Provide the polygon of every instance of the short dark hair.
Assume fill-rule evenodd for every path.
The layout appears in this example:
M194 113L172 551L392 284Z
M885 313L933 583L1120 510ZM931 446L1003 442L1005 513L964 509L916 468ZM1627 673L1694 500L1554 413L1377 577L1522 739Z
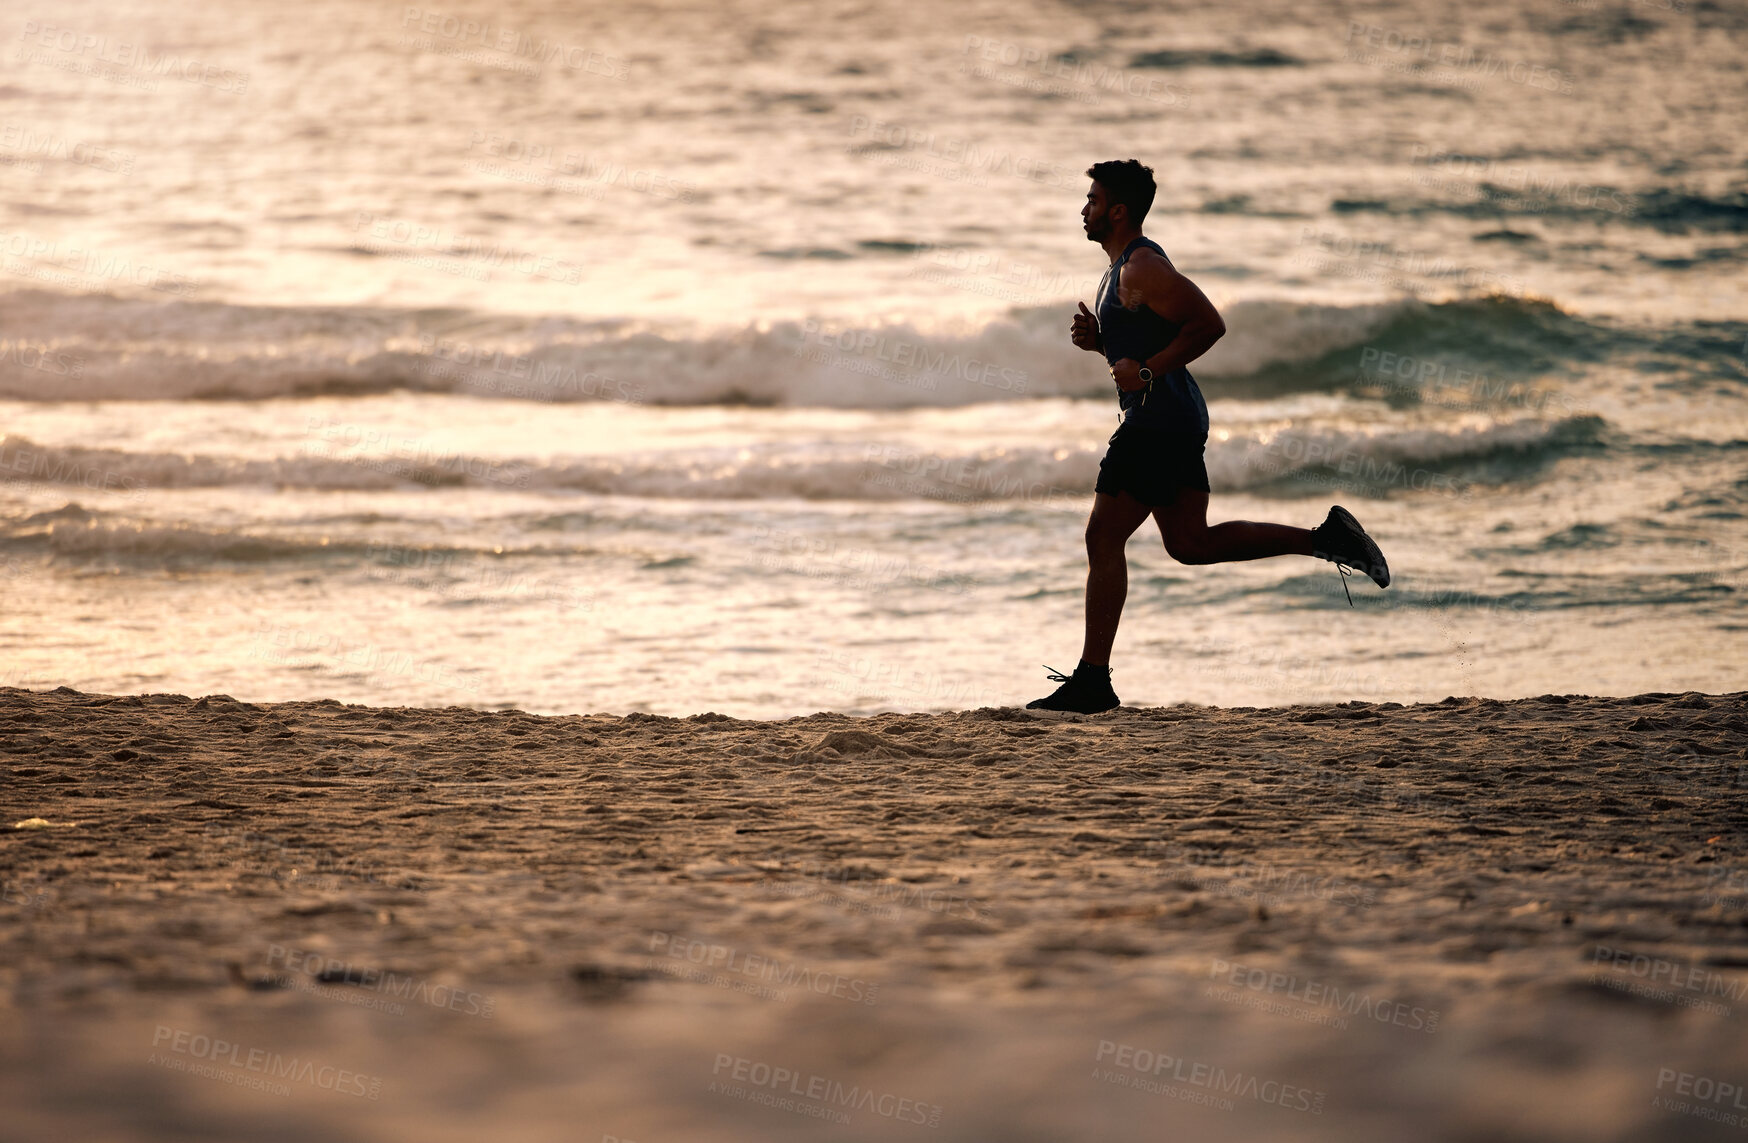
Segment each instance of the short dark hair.
M1098 162L1089 168L1085 173L1105 189L1108 205L1121 203L1126 206L1130 223L1139 227L1150 208L1155 197L1156 185L1152 169L1133 159Z

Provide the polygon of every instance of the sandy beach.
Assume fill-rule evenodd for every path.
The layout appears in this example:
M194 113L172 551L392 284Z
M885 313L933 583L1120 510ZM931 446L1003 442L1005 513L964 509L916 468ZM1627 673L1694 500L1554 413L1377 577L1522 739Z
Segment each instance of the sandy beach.
M1685 0L1122 3L774 0L467 3L27 0L5 24L0 113L0 1143L799 1143L936 1140L958 1143L1592 1143L1748 1139L1748 294L1747 6ZM1108 712L1053 721L1028 712L1084 662L1060 707Z
M0 689L3 786L0 1138L441 1140L1044 1139L1637 1140L1730 1137L1748 1117L1748 836L1748 693L1234 709L1176 706L1043 721L1011 708L855 719L829 713L778 721L409 709Z

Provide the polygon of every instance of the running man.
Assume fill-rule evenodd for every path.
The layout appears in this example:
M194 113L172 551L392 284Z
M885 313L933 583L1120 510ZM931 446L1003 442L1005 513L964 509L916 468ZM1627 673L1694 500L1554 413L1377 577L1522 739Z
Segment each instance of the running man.
M1390 583L1389 569L1378 547L1349 512L1336 505L1317 529L1235 520L1210 527L1206 520L1210 487L1203 456L1209 425L1205 402L1186 366L1206 352L1226 331L1222 318L1202 292L1174 268L1159 245L1142 235L1141 226L1156 194L1152 169L1132 160L1099 162L1085 172L1093 180L1082 213L1086 238L1101 245L1112 261L1091 313L1082 302L1070 329L1076 347L1104 353L1119 391L1120 423L1102 460L1085 537L1089 565L1085 607L1085 637L1080 663L1072 675L1050 674L1061 686L1050 695L1027 704L1029 709L1097 714L1120 705L1110 680L1109 661L1127 589L1126 542L1150 514L1157 523L1169 556L1183 564L1207 564L1290 555L1313 556L1366 572L1382 589Z

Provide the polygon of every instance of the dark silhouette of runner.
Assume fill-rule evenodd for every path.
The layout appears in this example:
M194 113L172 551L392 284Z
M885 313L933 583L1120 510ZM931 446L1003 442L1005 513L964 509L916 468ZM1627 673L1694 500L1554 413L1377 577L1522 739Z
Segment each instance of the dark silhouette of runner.
M1152 169L1132 160L1099 162L1085 172L1093 180L1082 213L1087 238L1102 245L1112 262L1090 313L1083 301L1070 329L1076 347L1104 354L1119 392L1120 423L1102 460L1085 537L1089 566L1086 592L1085 637L1080 663L1072 675L1050 674L1061 685L1050 695L1027 704L1032 710L1097 713L1120 705L1110 680L1109 661L1127 589L1126 542L1150 514L1156 521L1169 556L1183 564L1207 564L1290 555L1310 556L1335 562L1345 578L1347 567L1366 572L1382 589L1391 579L1381 551L1350 513L1336 505L1317 529L1236 520L1210 526L1206 519L1210 488L1203 455L1209 427L1206 403L1187 367L1227 332L1219 313L1197 286L1174 268L1159 245L1142 235L1141 226L1156 194Z

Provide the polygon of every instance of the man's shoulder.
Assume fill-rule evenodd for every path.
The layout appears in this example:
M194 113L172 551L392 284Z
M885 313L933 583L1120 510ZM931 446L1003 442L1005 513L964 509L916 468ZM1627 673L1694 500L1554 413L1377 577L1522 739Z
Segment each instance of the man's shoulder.
M1152 271L1176 271L1168 257L1156 244L1149 240L1149 244L1138 246L1131 253L1126 263L1126 267L1131 265L1137 268Z

